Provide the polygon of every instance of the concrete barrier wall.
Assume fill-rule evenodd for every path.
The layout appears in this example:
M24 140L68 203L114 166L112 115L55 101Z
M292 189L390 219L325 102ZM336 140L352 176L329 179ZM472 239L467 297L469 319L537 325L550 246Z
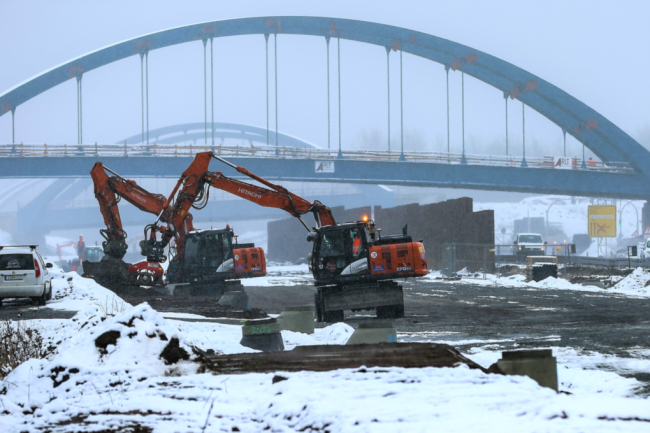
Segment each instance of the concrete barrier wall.
M442 259L442 244L451 242L468 243L494 244L494 213L491 209L473 213L473 200L467 197L426 205L412 204L383 209L377 205L374 210L375 220L383 235L401 234L404 225L408 223L408 233L416 240L423 240L430 268L440 270ZM268 260L278 262L289 261L294 262L305 260L313 245L306 241L307 232L296 218L288 218L283 220L268 222ZM370 206L345 210L341 207L333 208L334 217L340 222L360 220L364 214L371 215ZM471 251L472 260L483 261L482 250L476 249ZM309 214L302 218L311 226L314 220Z

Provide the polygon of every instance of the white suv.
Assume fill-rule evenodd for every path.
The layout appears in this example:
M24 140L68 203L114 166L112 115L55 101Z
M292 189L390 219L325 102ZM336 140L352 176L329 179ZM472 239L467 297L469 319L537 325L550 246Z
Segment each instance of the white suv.
M29 298L41 305L45 305L47 300L52 299L52 277L47 269L54 265L45 262L37 251L35 245L29 246L0 246L0 308L4 298Z

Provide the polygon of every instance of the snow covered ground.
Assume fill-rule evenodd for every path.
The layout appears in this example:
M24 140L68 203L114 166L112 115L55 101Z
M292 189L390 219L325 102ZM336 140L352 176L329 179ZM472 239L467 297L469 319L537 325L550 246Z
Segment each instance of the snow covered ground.
M311 284L313 280L307 264L296 265L288 264L277 264L270 262L267 267L267 275L264 277L260 277L252 279L243 279L241 283L245 286L275 286L300 285Z
M650 373L649 351L641 348L628 359L567 347L554 347L561 389L572 394L557 394L525 377L487 374L464 367L411 369L395 368L350 369L327 372L276 373L287 380L273 380L276 374L215 375L200 372L190 346L226 353L252 352L239 344L241 329L236 325L169 320L146 304L131 306L91 280L57 271L54 279L55 299L47 305L53 308L79 311L71 320L42 320L32 325L39 327L47 345L54 349L47 359L27 361L0 382L0 425L5 433L45 429L56 432L79 431L119 431L139 424L160 431L301 431L454 431L508 429L523 431L628 431L650 430L650 400L639 395L640 381L622 375L627 371ZM287 349L306 344L344 344L354 330L346 324L338 324L316 330L314 336L284 331L283 338ZM305 277L307 265L270 267L269 285L292 283ZM501 356L493 342L485 341L483 346L470 349L465 354L486 368ZM559 280L530 290L559 288ZM622 281L622 290L633 290L634 283ZM644 282L644 274L632 277ZM442 334L432 340L444 342ZM514 284L527 284L513 279Z
M591 285L573 284L562 278L555 278L551 277L539 282L526 282L526 277L522 275L515 275L504 277L498 277L493 274L486 274L484 279L482 274L467 274L468 277L460 280L446 280L438 271L433 271L422 279L431 280L446 284L474 284L480 286L500 286L518 288L526 288L532 290L569 290L595 292L607 296L614 296L618 295L636 297L650 298L650 271L639 267L626 277L616 276L602 277L616 283L613 287L605 289Z

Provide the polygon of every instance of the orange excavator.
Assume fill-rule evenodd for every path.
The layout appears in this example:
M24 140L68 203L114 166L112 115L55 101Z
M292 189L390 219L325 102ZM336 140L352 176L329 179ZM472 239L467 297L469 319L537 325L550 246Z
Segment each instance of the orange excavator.
M164 270L160 264L166 261L165 249L168 245L176 251L168 267L168 281L176 283L190 283L190 294L219 294L242 285L238 279L265 275L266 269L264 253L261 248L255 248L253 244L236 244L237 237L231 228L216 230L194 230L189 208L197 201L202 202L202 190L198 189L198 181L209 163L211 158L197 157L181 177L169 198L148 192L133 181L125 179L99 162L91 170L96 196L107 228L99 231L105 239L102 245L105 255L98 263L84 262L84 276L93 278L101 284L114 290L120 290L125 284L149 287L165 285ZM127 235L123 228L117 203L123 198L141 210L158 216L155 223L145 227L145 240L140 242L141 252L148 259L131 265L122 261L128 247L126 241ZM237 264L229 266L233 261L240 261L239 256L246 256L247 262L243 269ZM208 202L207 202L195 207L200 208ZM241 249L251 250L240 253Z
M244 175L260 183L263 187L228 178L219 172L206 172L202 179L205 184L224 190L262 206L281 209L298 218L308 232L307 241L313 242L313 247L308 259L308 264L316 284L315 304L318 322L338 322L343 320L345 311L376 310L378 318L404 318L404 307L402 287L393 279L425 276L428 272L428 268L423 243L413 241L404 228L403 235L381 236L373 221L365 217L360 221L338 224L330 209L318 201L310 202L290 192L285 188L270 182L217 156L211 156L228 165ZM311 229L301 217L312 212L317 226Z
M190 283L191 294L209 294L231 290L241 290L242 285L239 279L260 277L266 275L266 261L263 249L251 243L238 243L237 238L232 228L204 230L193 230L186 225L191 221L190 208L203 209L209 200L209 189L205 187L203 177L213 156L212 152L203 152L197 154L188 168L184 171L155 222L145 227L145 239L139 243L143 254L148 257L149 263L157 261L164 256L165 249L174 239L176 251L167 269L167 282L172 283Z
M128 247L126 242L127 234L123 227L118 206L119 201L123 198L140 210L146 212L158 215L163 211L167 198L163 195L151 193L140 186L134 181L125 179L98 161L93 167L90 173L94 184L94 192L107 228L99 231L104 239L102 245L105 256L98 262L83 261L84 277L92 278L104 286L117 290L124 284L141 284L146 286L161 285L163 272L162 268L158 262L146 272L137 272L122 260L127 251ZM191 217L188 222L191 228ZM113 175L109 176L107 172Z

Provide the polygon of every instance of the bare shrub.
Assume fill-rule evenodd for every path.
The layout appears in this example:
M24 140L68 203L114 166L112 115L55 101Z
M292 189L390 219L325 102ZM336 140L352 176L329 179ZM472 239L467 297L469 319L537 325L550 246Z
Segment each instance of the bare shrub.
M103 318L107 318L112 317L125 311L127 307L123 300L119 300L114 297L109 301L108 296L103 303L100 301L96 301L95 304L100 310Z
M26 322L20 321L15 323L10 320L0 322L0 379L4 378L16 367L26 361L33 358L44 358L47 354L43 346L43 339L37 329L29 326Z

